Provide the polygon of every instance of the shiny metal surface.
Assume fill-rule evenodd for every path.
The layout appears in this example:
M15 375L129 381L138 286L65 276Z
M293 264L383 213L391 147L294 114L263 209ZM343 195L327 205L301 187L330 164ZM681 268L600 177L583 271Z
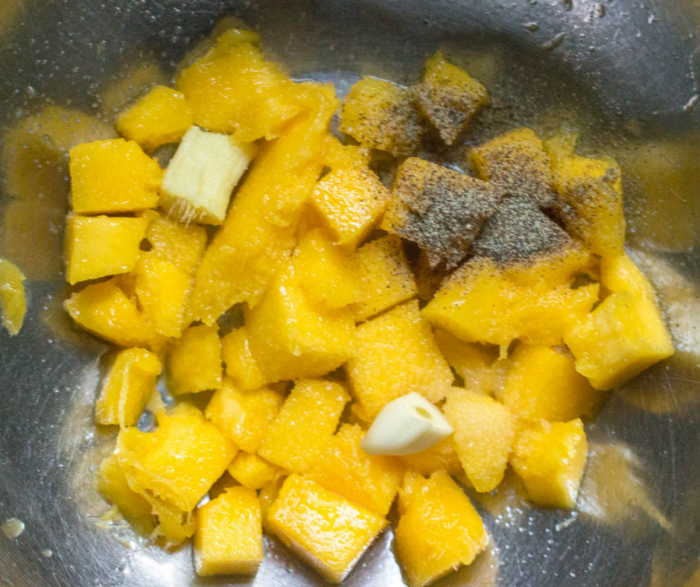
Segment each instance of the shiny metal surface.
M187 48L208 34L220 16L232 13L263 32L263 45L298 78L332 79L341 93L362 73L409 83L415 79L425 56L440 47L488 85L494 104L464 139L491 135L519 123L550 132L562 118L582 128L583 148L619 156L626 176L630 249L658 286L680 353L612 396L588 431L592 452L577 513L529 509L508 491L476 501L494 538L493 548L471 569L461 571L439 585L531 587L691 587L700 584L700 361L700 256L694 251L700 241L700 185L694 163L700 160L696 71L698 6L690 1L589 0L290 0L250 2L191 0L0 0L0 126L3 138L16 121L52 102L110 119L114 109L150 82L170 78ZM188 547L169 554L139 541L126 529L99 521L107 507L90 486L95 465L110 446L111 436L92 427L93 405L105 346L73 328L59 306L65 292L56 261L67 187L57 175L55 214L39 214L49 203L38 191L30 202L24 247L8 246L17 200L10 197L5 169L1 206L0 253L14 257L33 279L28 282L29 318L20 336L12 338L0 330L0 521L16 516L26 524L25 532L13 541L0 534L0 584L16 587L175 586L194 584L319 585L322 581L272 539L266 539L266 563L254 579L195 580ZM347 580L346 585L387 587L403 584L387 532ZM656 165L678 180L672 187L653 187ZM440 154L442 159L459 165L459 150Z

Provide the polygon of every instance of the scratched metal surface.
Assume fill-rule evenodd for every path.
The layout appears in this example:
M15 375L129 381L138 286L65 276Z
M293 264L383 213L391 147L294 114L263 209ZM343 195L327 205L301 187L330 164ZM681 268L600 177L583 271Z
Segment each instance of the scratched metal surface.
M263 32L264 46L297 77L335 80L341 94L361 73L407 82L414 80L425 55L441 47L488 84L494 103L464 142L523 123L551 131L552 120L570 119L583 129L584 147L620 156L626 175L631 249L658 287L680 350L676 357L612 396L588 431L593 450L577 513L532 510L507 497L476 501L494 537L494 548L471 569L456 574L441 584L522 587L674 587L700 585L697 569L700 552L700 345L699 258L693 251L699 239L695 163L700 155L694 57L696 49L694 4L677 2L522 0L491 2L440 0L299 0L256 2L199 0L0 0L0 118L3 140L16 121L50 103L109 118L115 105L137 85L171 77L186 48L207 35L221 15L234 13ZM256 579L195 580L187 547L171 555L138 541L124 528L101 529L97 521L106 508L89 481L111 438L92 429L92 408L105 346L72 328L59 307L65 290L55 263L67 188L59 176L57 214L38 214L46 200L23 195L37 211L21 229L32 232L18 249L8 234L17 232L17 216L8 211L21 207L10 190L5 168L0 199L4 221L0 228L0 254L14 255L35 278L27 281L29 313L23 332L15 339L0 330L0 521L14 516L24 521L27 530L14 542L0 535L0 584L16 587L173 586L194 584L319 585L322 581L271 539L266 539L266 560ZM389 532L368 553L346 584L389 587L404 584L392 553L392 538ZM682 175L668 202L655 207L653 199L670 197L668 190L648 190L638 176L647 172L645 161L658 161L658 151L644 152L646 141L682 146L665 164ZM459 150L439 154L445 162L459 163ZM681 151L687 155L681 164L673 159Z

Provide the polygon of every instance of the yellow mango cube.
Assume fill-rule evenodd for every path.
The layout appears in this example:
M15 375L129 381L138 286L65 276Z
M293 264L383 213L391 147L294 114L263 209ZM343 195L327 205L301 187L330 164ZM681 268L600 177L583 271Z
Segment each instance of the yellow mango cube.
M160 361L156 355L144 349L133 348L120 351L117 355L103 384L95 406L97 423L103 425L135 426L156 388L156 381L162 370Z
M511 463L515 471L522 479L532 501L541 506L570 509L574 507L587 457L587 442L581 419L576 419L568 422L558 422L552 423L542 420L532 424L521 432L516 441Z
M520 128L498 137L472 151L471 158L479 178L490 182L512 196L522 196L528 198L541 207L550 207L555 205L559 199L553 188L553 181L549 157L545 151L542 142L532 130L527 128Z
M190 404L180 403L168 413L162 412L157 415L158 427L154 433L143 433L135 427L121 429L117 443L120 463L132 488L138 487L184 512L191 512L214 483L224 472L238 451L234 444L213 424L206 420L202 412Z
M152 253L174 264L182 270L188 273L193 273L201 258L207 244L207 236L205 227L194 224L185 225L153 211L147 211L143 215L150 220L146 233L146 237L151 246Z
M183 94L166 86L158 85L135 104L120 114L117 119L116 126L119 133L127 139L134 141L147 151L152 151L162 145L179 141L192 125L192 114Z
M360 443L365 431L357 425L343 424L311 467L306 476L325 488L383 517L387 515L403 478L404 468L400 460L394 457L367 455L362 449Z
M576 371L574 358L564 350L557 348L520 344L509 358L509 367L501 398L504 404L518 417L527 420L567 421L584 416L590 416L606 396L591 386L586 378Z
M403 250L401 239L395 236L389 235L363 245L354 253L353 262L358 280L357 300L352 307L356 322L361 322L411 298L417 294L417 286Z
M462 489L442 470L433 474L428 480L420 479L417 490L412 492L395 530L397 554L407 580L409 587L422 587L435 581L461 566L471 564L479 553L485 548L488 538L483 522Z
M273 465L257 455L241 451L229 466L227 470L230 475L243 486L250 489L256 490L268 485L273 484L283 471Z
M447 420L454 429L454 441L459 458L469 481L478 492L489 492L496 488L503 479L516 436L517 422L515 417L508 408L490 397L454 387L448 395L443 411Z
M149 252L142 254L135 268L135 290L145 318L151 322L157 332L167 337L179 338L185 326L186 314L193 281L193 277L169 261Z
M313 567L327 580L333 583L341 583L386 525L386 521L381 517L355 504L309 480L297 475L291 475L285 481L267 516L267 525L276 535L303 560Z
M162 172L157 162L146 155L136 142L119 139L81 143L70 150L71 201L74 213L87 215L92 214L130 212L156 207L159 201L158 191L162 177Z
M421 319L417 300L404 304L358 327L356 351L346 365L346 371L355 397L366 420L371 421L387 403L413 390L434 403L442 400L452 384L453 377L449 367L436 345L429 325Z
M113 218L102 216L93 218L81 216L68 216L66 231L67 280L70 284L128 272L134 268L141 252L140 245L145 236L148 221L144 218L129 218L121 217Z
M331 382L310 380L297 382L278 414L265 431L257 453L268 461L288 471L299 473L305 473L322 452L336 429L345 405L350 398L341 385Z
M294 266L290 265L287 269L278 274L259 304L253 309L246 308L245 317L252 354L268 382L323 376L340 366L351 356L354 346L355 326L352 314L348 308L322 310L312 305L301 286L301 280Z
M255 574L263 559L262 530L262 519L259 499L254 491L241 487L230 487L226 492L199 508L197 514L197 530L194 541L194 558L195 570L198 576L205 576L235 574Z
M246 325L233 330L221 339L222 357L225 364L226 372L234 382L244 390L253 390L261 388L268 382L252 353L250 347L248 330Z
M0 257L0 308L2 316L2 326L13 336L19 333L22 326L26 312L26 303L25 292L23 282L26 278L17 266L6 259Z
M451 436L442 440L431 447L420 452L399 457L400 459L408 469L416 473L424 476L428 476L438 471L443 470L447 471L451 476L456 478L462 476L464 473L454 442L454 437Z
M449 364L464 381L464 386L467 390L487 394L492 392L496 384L496 375L492 367L498 356L497 347L489 347L473 343L464 342L446 331L439 330L434 333L435 340L441 352Z
M152 348L159 345L160 341L151 323L147 321L135 305L120 288L116 278L108 281L89 285L82 290L71 295L69 299L64 302L64 307L74 321L86 330L108 341L124 347L145 347Z
M276 417L284 401L284 397L275 391L267 388L242 392L229 378L224 378L223 385L212 397L206 409L206 416L230 438L239 448L249 453L253 453L257 451L264 433L269 425Z
M179 340L173 343L168 352L167 361L168 368L167 375L168 389L175 395L221 389L223 370L220 341L217 328L205 325L195 325L186 329Z
M421 83L417 86L416 95L416 101L419 108L438 130L442 139L447 145L451 145L468 124L473 115L488 101L486 89L483 85L474 79L464 70L448 62L438 51L426 61L424 74Z
M177 81L178 88L184 95L191 109L194 123L210 131L233 134L239 142L248 142L261 138L272 139L281 134L284 124L300 112L301 107L295 86L276 64L265 61L255 42L246 31L232 29L221 35L212 49L182 72Z

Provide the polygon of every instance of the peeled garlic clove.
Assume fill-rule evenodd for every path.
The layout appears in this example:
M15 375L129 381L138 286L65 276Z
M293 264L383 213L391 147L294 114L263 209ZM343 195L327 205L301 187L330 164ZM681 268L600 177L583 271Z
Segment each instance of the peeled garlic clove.
M361 446L366 453L372 455L391 455L395 456L412 454L427 449L453 433L453 429L445 419L440 410L418 393L412 392L387 404L381 411L372 424L362 441Z

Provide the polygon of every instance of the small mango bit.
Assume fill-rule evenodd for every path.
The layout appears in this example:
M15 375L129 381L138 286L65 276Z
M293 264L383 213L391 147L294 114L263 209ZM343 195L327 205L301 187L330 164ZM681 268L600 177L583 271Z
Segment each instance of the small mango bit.
M454 430L454 441L459 458L469 481L478 492L489 492L496 488L503 479L516 436L517 423L516 419L509 409L490 397L454 387L448 395L444 410L445 416Z
M406 501L395 532L398 557L404 570L409 587L422 587L430 584L462 565L469 565L486 546L488 538L483 522L462 489L453 481L444 470L433 474L428 480L420 478Z
M442 139L447 145L451 145L468 124L473 115L484 105L488 102L486 88L462 69L448 62L439 51L438 52L426 61L424 74L421 82L416 89L416 101L420 110L433 124L438 130Z
M449 364L464 381L464 386L467 390L489 395L496 385L496 375L492 367L498 356L498 350L494 347L488 347L475 343L468 343L461 340L446 331L439 330L434 333L435 340L441 352Z
M393 457L367 455L359 445L365 432L357 425L343 424L337 433L330 440L305 477L310 479L327 489L383 517L387 516L403 477L404 469L400 461Z
M148 220L144 218L135 218L98 216L100 217L69 216L66 229L67 281L71 284L117 274L126 273L134 269L140 254L140 245L145 236Z
M0 257L0 310L2 310L2 325L12 337L18 334L23 324L26 311L26 304L25 291L23 283L25 279L24 275L17 266L6 259Z
M198 576L205 576L235 574L255 574L263 559L262 528L262 518L259 500L255 491L241 487L230 487L226 492L199 508L197 515L197 530L194 541L194 558L195 570Z
M166 542L166 548L173 548L194 535L196 530L196 519L193 511L184 511L150 494L149 491L141 487L139 490L141 495L143 495L151 505L153 513L156 516L158 524L151 535L152 539L163 537ZM130 479L129 484L139 487L137 483Z
M257 455L241 451L232 462L227 469L228 473L237 481L245 487L253 490L257 490L267 485L273 484L283 471L273 465Z
M372 421L386 404L406 394L409 390L419 393L433 403L443 400L454 379L447 363L440 353L435 342L429 325L421 319L417 300L404 304L358 327L356 351L345 367L355 397L366 420Z
M427 476L438 471L443 470L447 471L452 477L458 477L464 474L464 473L454 442L454 437L450 436L429 448L417 453L412 454L399 457L408 469L420 475Z
M313 567L327 580L333 583L341 583L386 525L386 520L307 479L292 474L285 481L267 516L267 523L270 529L303 560Z
M169 350L167 360L168 368L167 377L168 389L175 395L220 389L222 385L222 378L223 370L221 352L221 346L217 328L205 325L195 325L186 329L179 340L173 343Z
M151 246L150 252L174 264L182 270L190 274L194 272L204 252L207 241L206 228L195 224L185 225L161 215L154 211L146 211L143 216L148 218L149 222L146 232L146 237Z
M533 423L520 433L516 441L511 461L513 468L522 479L532 501L542 506L569 509L574 507L587 457L587 442L581 419L576 419L568 422L558 422L552 423L542 420Z
M629 293L640 296L645 298L656 299L656 293L653 287L644 274L637 266L628 254L602 259L600 266L600 280L606 292L610 294Z
M527 420L567 421L584 416L590 416L606 396L591 386L586 378L576 371L574 358L562 349L543 346L535 346L520 344L509 358L509 367L501 399L517 417Z
M229 378L224 378L223 385L212 397L206 409L206 417L224 432L240 449L249 453L253 453L257 451L263 436L267 428L277 415L284 401L284 397L272 389L264 388L253 391L241 392Z
M345 405L350 398L342 386L336 383L321 381L298 381L287 398L277 416L265 431L257 453L270 462L288 471L299 473L305 473L324 449L336 429Z
M401 239L395 236L389 235L363 245L353 255L353 264L358 281L357 300L352 307L356 322L362 322L417 295L417 286L403 250Z
M74 213L83 215L110 213L132 212L156 207L159 201L158 191L162 176L162 172L157 162L146 155L136 142L116 139L79 144L70 150L71 201Z
M233 330L221 339L222 357L225 364L226 372L233 381L244 390L253 390L261 388L268 382L252 353L250 346L248 330L246 325Z
M118 353L102 386L100 394L96 402L96 422L101 425L118 425L122 427L135 426L156 388L156 381L162 370L161 363L156 355L144 349L134 348L122 350Z
M410 155L418 150L423 129L420 124L419 115L412 105L413 93L390 82L369 77L365 77L352 86L343 104L339 129L351 136L363 146L389 152L395 155Z
M178 142L192 125L192 114L183 94L166 86L158 85L150 91L134 105L120 114L117 119L116 126L118 132L128 140L132 140L139 144L145 151L152 151L164 144Z

